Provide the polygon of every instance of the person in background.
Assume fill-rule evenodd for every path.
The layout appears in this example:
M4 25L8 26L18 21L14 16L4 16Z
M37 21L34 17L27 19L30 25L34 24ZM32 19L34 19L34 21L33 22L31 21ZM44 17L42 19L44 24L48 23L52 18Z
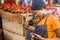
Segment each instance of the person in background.
M48 3L46 5L46 9L47 11L55 9L55 7L52 0L48 0Z
M38 20L36 26L37 27L34 27L30 26L29 29L34 30L34 35L33 33L34 37L35 35L34 40L60 40L60 25L59 21L55 16L51 15L47 15L47 13L45 13L45 5L43 1L41 0L32 0L35 2L32 3L32 7L31 8L33 13L36 13L36 19ZM33 21L34 21L34 20L33 19Z

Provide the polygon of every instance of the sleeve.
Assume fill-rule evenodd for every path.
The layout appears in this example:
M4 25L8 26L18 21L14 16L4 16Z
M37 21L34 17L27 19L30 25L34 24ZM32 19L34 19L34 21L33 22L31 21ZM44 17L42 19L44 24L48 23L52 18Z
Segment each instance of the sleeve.
M60 23L58 19L54 16L52 16L52 26L53 30L55 30L59 28L60 28Z

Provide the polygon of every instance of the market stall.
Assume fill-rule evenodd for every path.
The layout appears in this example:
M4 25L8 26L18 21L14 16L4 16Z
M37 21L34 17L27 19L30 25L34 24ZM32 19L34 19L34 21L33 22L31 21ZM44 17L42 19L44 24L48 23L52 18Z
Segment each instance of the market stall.
M4 11L1 9L0 10L0 11L2 18L3 29L4 35L5 40L26 40L26 32L24 28L24 17L21 15L26 15L26 14L16 14ZM28 15L29 15L28 13L27 16ZM29 19L31 19L30 17ZM31 15L32 14L30 14L30 15Z

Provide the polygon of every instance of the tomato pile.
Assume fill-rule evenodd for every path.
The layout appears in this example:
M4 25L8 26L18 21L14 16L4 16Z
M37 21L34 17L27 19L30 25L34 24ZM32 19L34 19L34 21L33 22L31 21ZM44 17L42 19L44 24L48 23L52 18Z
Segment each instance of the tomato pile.
M27 6L18 4L5 4L7 3L0 5L0 9L2 9L6 11L17 13L30 13L31 11L31 6Z

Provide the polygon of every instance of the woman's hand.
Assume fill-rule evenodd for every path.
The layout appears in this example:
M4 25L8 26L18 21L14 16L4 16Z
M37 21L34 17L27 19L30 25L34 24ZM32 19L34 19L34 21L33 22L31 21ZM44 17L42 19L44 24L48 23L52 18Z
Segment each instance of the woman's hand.
M38 38L36 39L43 40L60 40L59 38L44 38L39 35L34 33L34 35Z

